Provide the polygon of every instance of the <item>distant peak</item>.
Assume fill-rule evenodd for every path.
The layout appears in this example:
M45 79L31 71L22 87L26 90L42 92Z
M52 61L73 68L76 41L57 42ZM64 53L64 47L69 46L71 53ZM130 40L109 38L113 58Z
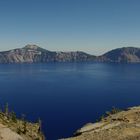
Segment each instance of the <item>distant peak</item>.
M29 44L25 46L24 49L31 49L35 50L39 48L40 48L40 47L36 45Z

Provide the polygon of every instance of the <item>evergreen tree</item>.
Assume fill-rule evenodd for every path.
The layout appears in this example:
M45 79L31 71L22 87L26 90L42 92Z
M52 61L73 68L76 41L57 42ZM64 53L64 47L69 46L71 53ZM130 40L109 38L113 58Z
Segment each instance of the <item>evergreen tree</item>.
M5 106L4 112L7 117L9 116L9 106L7 102Z
M16 115L14 111L13 110L10 114L10 116L12 120L12 121L17 122L17 120Z
M42 129L41 131L42 126L42 122L40 118L38 120L39 130L38 128L38 133L41 133Z

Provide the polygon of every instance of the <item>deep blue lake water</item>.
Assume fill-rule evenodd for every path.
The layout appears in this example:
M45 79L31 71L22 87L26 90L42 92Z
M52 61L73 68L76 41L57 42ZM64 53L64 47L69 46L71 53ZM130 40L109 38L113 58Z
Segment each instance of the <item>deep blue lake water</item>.
M56 140L60 138L71 136L77 129L81 127L85 124L89 122L95 122L105 111L110 110L112 106L120 108L125 108L131 106L140 105L140 64L117 64L95 63L51 63L47 64L24 64L10 65L12 64L4 65L0 65L0 105L2 106L8 101L10 108L14 110L19 116L24 113L30 121L34 121L41 117L43 124L43 130L48 140Z

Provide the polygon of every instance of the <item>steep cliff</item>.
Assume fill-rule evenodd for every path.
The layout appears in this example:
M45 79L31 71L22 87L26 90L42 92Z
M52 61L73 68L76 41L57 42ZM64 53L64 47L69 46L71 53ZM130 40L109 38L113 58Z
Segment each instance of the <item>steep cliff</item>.
M0 63L38 63L57 62L85 62L89 61L96 62L106 62L133 63L140 63L140 48L131 47L127 47L119 48L112 50L100 56L96 56L88 54L84 52L79 51L73 52L63 52L49 51L45 49L41 48L36 45L26 45L25 47L11 50L9 51L0 52Z
M38 63L55 62L70 62L87 61L93 61L96 57L85 53L83 52L54 52L46 50L35 45L28 45L24 47L25 48L10 50L11 51L0 52L0 63Z

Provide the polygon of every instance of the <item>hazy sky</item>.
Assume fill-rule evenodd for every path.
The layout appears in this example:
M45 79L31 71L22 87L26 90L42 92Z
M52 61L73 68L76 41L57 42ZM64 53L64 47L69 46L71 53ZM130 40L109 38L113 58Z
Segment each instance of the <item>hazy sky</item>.
M88 52L92 54L101 54L108 50L119 47L128 46L133 46L140 47L140 0L0 0L0 50L6 50L19 47L23 47L27 44L36 44L47 49L52 50L58 50L67 51L76 50L80 50Z

